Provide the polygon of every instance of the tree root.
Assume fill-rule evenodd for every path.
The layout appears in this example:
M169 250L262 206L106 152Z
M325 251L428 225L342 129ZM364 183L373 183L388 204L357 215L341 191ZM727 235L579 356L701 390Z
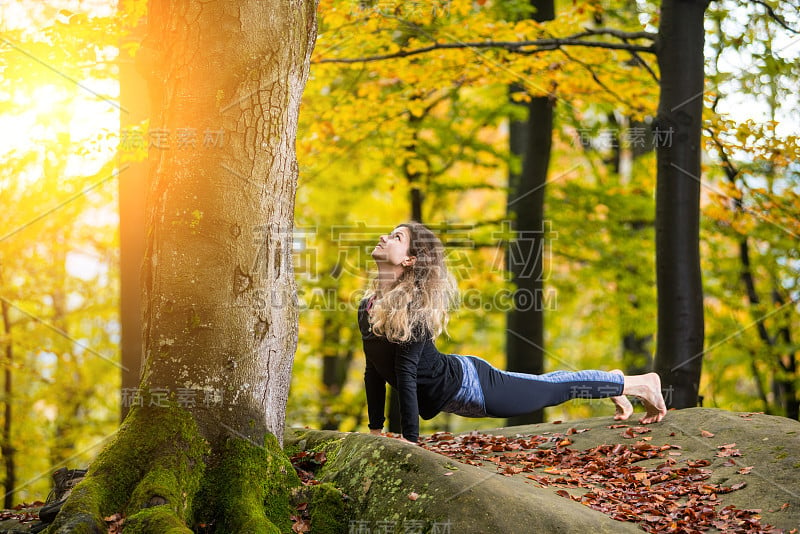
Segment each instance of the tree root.
M226 441L208 470L201 494L202 503L198 517L205 522L214 522L214 532L246 532L255 534L281 532L291 532L291 517L293 510L290 501L291 490L301 485L299 478L274 436L267 435L264 448L242 439L230 439ZM217 518L205 518L203 514L213 510Z
M300 481L274 436L267 435L264 447L239 438L227 438L213 448L200 434L190 413L178 407L141 408L131 411L112 443L98 456L82 482L76 486L47 532L51 534L106 534L108 530L105 518L118 513L125 517L125 533L192 534L189 525L204 524L212 526L215 533L244 532L257 534L291 531L291 509L289 497L293 488L300 485Z

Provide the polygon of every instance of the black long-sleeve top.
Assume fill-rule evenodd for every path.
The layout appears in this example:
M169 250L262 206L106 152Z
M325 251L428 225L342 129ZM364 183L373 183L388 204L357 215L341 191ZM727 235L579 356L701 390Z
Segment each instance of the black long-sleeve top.
M397 343L371 332L367 308L368 302L365 298L360 304L358 311L358 322L362 337L363 347L366 359L365 382L370 429L382 429L385 418L386 383L390 384L399 393L401 416L401 426L403 438L415 443L419 435L419 417L430 419L439 413L441 409L455 394L461 386L463 375L461 364L455 357L439 352L429 334L413 341Z

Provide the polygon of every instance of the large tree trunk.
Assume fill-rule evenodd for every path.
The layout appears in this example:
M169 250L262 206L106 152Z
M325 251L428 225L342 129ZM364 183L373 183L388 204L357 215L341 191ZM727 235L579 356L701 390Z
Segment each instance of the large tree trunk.
M145 365L142 380L144 387L172 392L191 388L214 402L198 402L191 408L203 435L213 442L232 430L260 443L266 431L280 437L297 333L294 278L291 262L291 239L297 168L294 153L297 108L304 77L305 43L282 43L292 33L302 33L307 40L306 23L289 4L266 6L244 1L225 5L196 4L187 9L163 9L160 2L151 3L147 47L152 55L153 73L150 86L155 112L150 125L165 137L191 127L204 136L193 149L167 144L151 148L152 180L148 201L148 238L144 269L144 323Z
M128 28L122 43L118 62L120 86L120 111L121 149L119 155L120 174L118 184L119 203L120 277L121 385L122 392L121 421L125 418L130 407L127 402L130 397L127 393L135 391L139 384L143 362L142 319L142 289L140 277L145 249L145 202L148 186L148 162L133 159L137 148L136 143L130 143L131 134L149 115L146 81L137 69L128 45L142 42L146 31L145 20L137 20L134 27ZM125 0L119 0L121 11Z
M704 79L704 14L709 0L664 0L662 4L658 43L658 59L661 75L660 99L656 124L657 159L656 224L656 264L658 303L658 321L656 370L661 376L669 408L685 408L697 405L703 353L704 332L703 299L699 251L699 230L702 150L701 137Z
M142 375L140 405L132 408L114 442L92 464L88 478L77 487L57 518L58 532L105 531L104 517L118 512L127 515L126 527L148 532L192 532L186 525L198 521L214 525L215 532L271 532L290 528L288 490L298 480L280 449L297 329L291 238L297 173L295 141L299 103L306 79L315 32L315 2L239 0L224 2L150 2L147 37L136 61L148 68L153 113L150 123L150 188L147 207L147 243L143 281L145 366Z
M526 121L511 121L509 134L511 153L522 160L521 173L511 173L509 179L509 194L507 211L513 222L514 237L509 244L507 255L507 267L515 284L514 305L507 315L506 355L508 371L538 374L544 373L544 305L543 268L546 234L544 226L544 197L551 153L553 122L553 101L547 96L535 96L526 104L528 115ZM554 0L530 0L535 9L534 19L538 21L552 20L555 15ZM519 425L543 421L543 410L529 414L508 418L508 425Z

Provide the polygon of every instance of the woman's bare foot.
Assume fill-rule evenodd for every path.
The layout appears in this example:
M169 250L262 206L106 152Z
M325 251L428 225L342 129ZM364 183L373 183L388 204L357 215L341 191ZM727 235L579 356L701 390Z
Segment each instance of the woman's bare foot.
M646 409L646 413L639 423L646 424L657 422L663 419L667 412L666 406L661 391L661 384L660 377L655 372L642 375L625 376L623 394L628 395L632 395L640 399Z
M618 396L610 397L615 406L615 413L614 420L627 420L633 413L634 409L631 403L624 394ZM620 370L614 370L610 371L624 377L624 373Z
M619 395L621 396L611 397L612 402L615 404L615 411L614 420L626 420L633 414L634 409L630 401L623 395Z

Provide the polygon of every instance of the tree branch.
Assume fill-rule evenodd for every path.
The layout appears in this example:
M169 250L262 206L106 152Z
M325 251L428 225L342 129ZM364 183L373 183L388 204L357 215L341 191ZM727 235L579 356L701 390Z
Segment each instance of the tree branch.
M647 53L655 53L655 44L641 45L626 43L615 43L583 40L584 37L603 34L618 36L624 36L629 39L642 38L654 39L653 35L646 32L627 33L609 29L592 29L567 37L530 40L526 41L489 41L436 43L427 46L384 54L380 54L356 58L324 58L313 62L314 64L333 63L345 64L364 63L415 56L438 50L453 49L501 49L509 52L530 55L546 51L555 50L565 46L577 46Z
M774 20L781 26L788 31L796 34L800 34L800 31L790 27L774 10L769 4L762 0L751 0L755 3L763 6L766 10L769 16Z
M594 82L615 99L625 106L628 102L616 93L602 81L592 67L592 66L581 60L571 55L565 50L561 49L560 51L571 61L575 62L580 65L589 72Z
M640 66L646 70L657 84L660 83L660 78L648 63L640 56L638 52L634 51L630 51L631 55L634 59L637 66Z
M589 35L610 35L618 38L624 41L642 39L653 41L657 40L657 34L655 33L643 31L637 32L628 32L612 28L585 28L585 31L581 34L576 34L574 37Z

